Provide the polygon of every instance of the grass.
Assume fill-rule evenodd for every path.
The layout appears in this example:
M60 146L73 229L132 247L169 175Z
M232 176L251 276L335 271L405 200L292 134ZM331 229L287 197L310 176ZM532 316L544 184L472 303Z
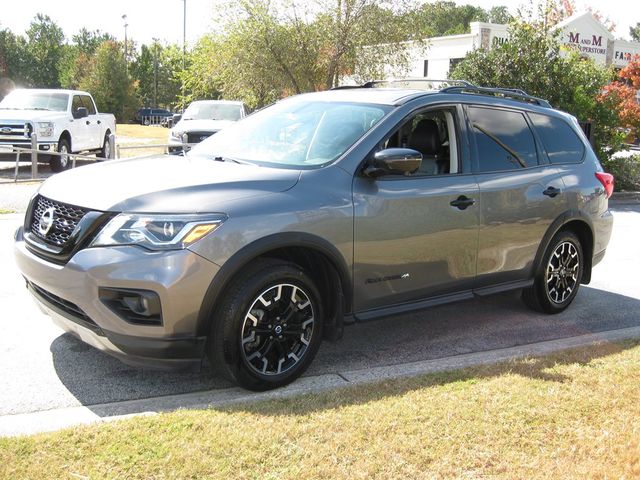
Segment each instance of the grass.
M147 126L136 124L118 124L116 127L116 143L122 146L148 144L148 145L159 144L167 144L169 129L159 126ZM129 157L161 154L166 153L165 149L160 147L149 147L151 148L133 149L122 148L120 151L121 157Z
M0 478L183 478L286 479L329 478L344 479L375 478L566 478L640 478L640 340L579 349L549 356L334 391L322 394L238 406L219 410L183 411L26 437L0 440Z
M16 211L12 209L8 209L0 208L0 215L3 214L9 214L16 213Z

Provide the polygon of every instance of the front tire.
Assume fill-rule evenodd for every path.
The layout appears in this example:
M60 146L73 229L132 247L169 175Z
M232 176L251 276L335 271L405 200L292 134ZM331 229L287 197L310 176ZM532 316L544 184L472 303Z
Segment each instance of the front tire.
M279 387L288 384L304 373L317 353L322 337L323 311L319 293L313 282L301 268L294 264L277 260L260 260L244 271L230 285L220 306L216 309L208 345L208 354L213 367L223 376L250 390L261 391Z
M553 237L537 270L533 286L523 290L523 301L532 309L545 313L554 314L562 312L569 306L577 294L582 278L584 267L583 251L580 239L571 231L560 231Z
M70 162L69 156L70 148L69 142L66 138L61 138L58 143L58 152L65 155L59 156L51 156L49 162L50 167L52 171L56 173L61 172L69 168Z

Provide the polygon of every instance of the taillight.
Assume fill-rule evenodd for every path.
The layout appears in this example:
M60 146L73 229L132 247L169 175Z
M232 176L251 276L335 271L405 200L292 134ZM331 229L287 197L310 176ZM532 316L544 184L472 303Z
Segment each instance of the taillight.
M611 197L614 189L614 177L612 174L601 172L596 172L595 175L604 187L607 199Z

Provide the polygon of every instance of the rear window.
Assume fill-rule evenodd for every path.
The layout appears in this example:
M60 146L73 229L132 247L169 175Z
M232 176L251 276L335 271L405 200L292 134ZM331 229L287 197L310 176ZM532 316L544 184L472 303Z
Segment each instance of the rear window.
M541 114L537 114L529 113L530 117L535 127L548 154L549 160L552 164L577 163L581 162L585 152L585 148L583 143L576 133L573 128L562 119Z
M500 171L525 168L538 165L537 152L533 134L523 114L519 112L476 107L472 107L468 110L475 136L478 153L479 171L483 172Z

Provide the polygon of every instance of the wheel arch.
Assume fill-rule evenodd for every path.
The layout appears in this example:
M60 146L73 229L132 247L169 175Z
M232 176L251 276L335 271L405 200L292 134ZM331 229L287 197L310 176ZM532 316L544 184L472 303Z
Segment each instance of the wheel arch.
M65 139L68 143L70 152L73 152L73 147L72 138L70 133L68 130L64 130L60 135L59 140Z
M568 230L576 234L580 240L583 251L584 268L581 283L586 284L590 283L592 270L594 239L593 224L588 216L580 212L567 212L555 220L547 230L543 239L539 246L534 263L534 274L540 267L543 256L548 248L553 237L561 230Z
M250 262L260 258L275 258L298 264L313 279L322 296L325 310L324 335L325 339L335 340L342 335L344 315L351 313L352 285L350 270L343 256L336 247L323 238L307 233L294 232L274 234L255 241L242 248L226 261L210 283L200 308L197 325L197 335L209 335L215 309L219 299L231 282Z

